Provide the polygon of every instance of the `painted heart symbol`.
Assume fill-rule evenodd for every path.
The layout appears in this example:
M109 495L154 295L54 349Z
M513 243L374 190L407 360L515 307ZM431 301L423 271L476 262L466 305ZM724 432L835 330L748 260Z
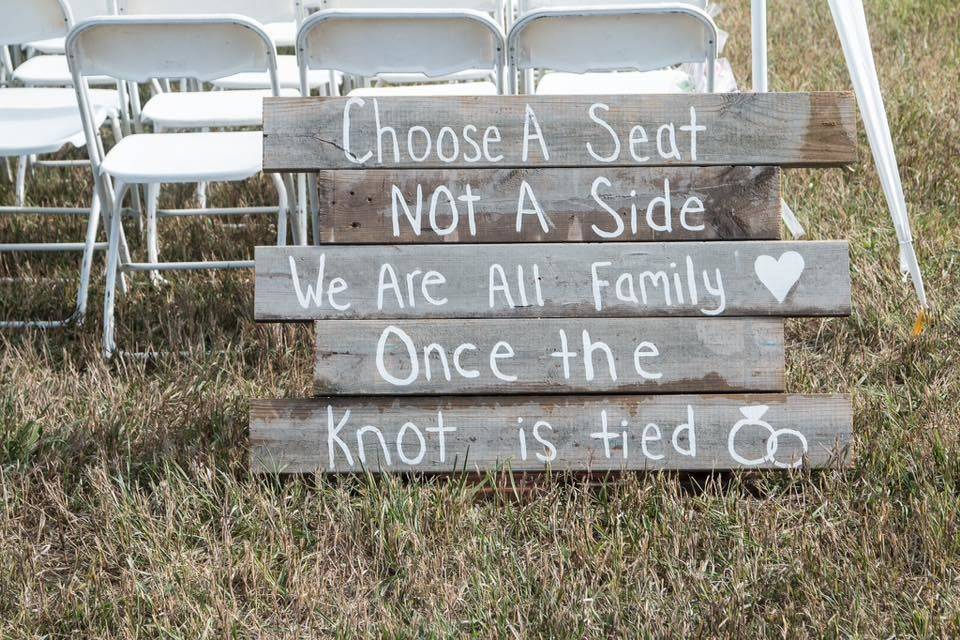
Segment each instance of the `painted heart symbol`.
M805 263L802 255L794 251L788 251L781 255L779 259L766 255L759 256L755 262L755 271L761 282L773 295L779 303L783 303L800 278L805 268Z

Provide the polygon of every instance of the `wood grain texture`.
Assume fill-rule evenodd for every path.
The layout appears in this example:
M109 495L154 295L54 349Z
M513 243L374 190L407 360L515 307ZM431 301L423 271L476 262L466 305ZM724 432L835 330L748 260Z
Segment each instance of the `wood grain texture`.
M321 398L310 400L261 400L252 402L250 414L251 467L254 473L370 472L422 472L481 471L504 468L527 471L558 470L710 470L780 468L800 463L810 468L849 464L852 439L852 413L849 397L838 395L810 396L761 394L757 395L497 397Z
M750 242L349 246L305 247L257 247L255 317L261 321L302 321L324 319L551 317L773 316L777 317L848 315L850 311L850 285L848 244L832 242ZM787 267L791 261L803 261L802 274L778 292L761 282L760 265L779 261ZM380 278L388 285L395 275L397 288L379 287ZM312 296L307 288L323 293ZM377 299L382 288L382 305Z
M784 352L783 321L779 319L607 319L585 318L569 320L549 319L512 320L320 321L316 323L317 344L315 377L318 395L365 395L619 393L732 392L784 391Z
M835 166L856 162L856 115L852 93L690 94L630 96L553 96L411 97L367 98L361 103L355 98L267 98L264 107L264 169L268 171L306 171L367 168L560 167L662 165L738 165ZM668 129L663 129L661 149L656 146L660 128L672 124L679 153L672 155ZM680 129L691 124L691 107L696 113L697 138L694 156L693 131ZM535 136L537 132L528 109L534 113L547 149L545 154ZM395 134L384 132L379 156L377 152L378 133L385 127L393 127ZM348 130L349 141L344 134L344 110L350 100ZM490 127L497 127L489 135L484 153L483 136ZM360 164L350 158L364 159L368 151L374 154ZM440 141L441 128L451 128Z
M604 168L396 170L358 170L320 171L317 176L321 236L323 243L342 244L464 243L657 241L763 239L780 239L780 169L773 167L612 167Z

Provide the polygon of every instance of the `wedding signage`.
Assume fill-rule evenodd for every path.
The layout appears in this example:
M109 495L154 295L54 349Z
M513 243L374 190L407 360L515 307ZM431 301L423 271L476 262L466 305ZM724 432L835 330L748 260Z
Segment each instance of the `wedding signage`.
M461 471L789 469L847 464L853 423L849 397L789 395L785 393L784 318L850 314L849 250L845 241L780 242L780 167L843 165L856 160L854 102L847 93L717 95L274 99L265 102L265 170L308 172L319 247L257 247L255 317L262 322L314 322L316 331L314 399L254 401L251 410L251 467L262 473L450 472Z
M264 108L264 166L274 171L313 171L331 169L386 168L579 167L680 165L697 166L725 165L836 166L856 161L856 107L850 93L747 93L596 96L535 96L340 98L317 100L310 98L267 99Z
M351 170L318 172L317 178L321 236L325 243L350 244L415 243L419 244L456 243L681 241L763 239L780 239L780 170L775 167L727 167L651 167L642 171L631 168L408 170Z
M616 319L584 318L572 320L544 319L536 323L537 331L530 331L530 323L499 319L469 320L440 324L430 321L328 321L317 325L316 391L323 396L344 389L351 393L371 394L568 393L651 393L705 391L778 391L784 387L783 321L768 319Z
M391 398L376 397L356 398L332 397L286 401L254 401L250 413L254 471L273 473L392 471L448 472L456 470L492 469L506 464L519 471L558 470L666 470L785 469L802 466L821 467L843 462L850 443L851 408L846 396L753 395L564 396L557 399L531 396Z
M582 317L723 316L848 316L850 300L848 249L846 242L714 242L710 243L672 243L401 246L260 247L256 249L256 318L263 321L362 318Z

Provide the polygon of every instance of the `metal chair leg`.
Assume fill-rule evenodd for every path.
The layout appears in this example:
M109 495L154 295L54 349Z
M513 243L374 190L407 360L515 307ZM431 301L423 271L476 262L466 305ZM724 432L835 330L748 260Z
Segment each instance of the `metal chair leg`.
M786 202L785 200L781 200L781 217L789 231L794 239L800 239L805 235L805 231L792 209Z
M147 208L147 242L148 262L155 263L159 262L158 233L158 216L157 212L161 185L158 183L149 183L146 188ZM150 271L149 273L152 283L157 287L165 281L158 271Z
M105 286L102 349L103 357L107 360L111 359L116 350L115 331L115 299L121 250L122 222L121 206L127 187L123 182L117 180L110 205L110 230L109 234Z
M197 183L196 194L199 209L207 209L207 182L199 182ZM209 132L211 128L205 127L200 130L203 132Z
M304 246L309 244L307 224L308 218L308 203L306 179L305 175L301 174L298 181L297 213L298 241L297 245Z
M28 156L21 156L18 158L17 167L15 193L16 206L21 207L25 206L25 189L26 175L28 163Z
M289 198L286 187L280 174L273 173L271 176L278 195L279 204L278 209L277 234L277 246L285 246L287 237L287 223L290 213Z
M207 208L207 182L198 182L197 185L196 193L198 205L198 208L203 209Z
M321 243L320 220L320 207L318 199L317 174L313 173L308 174L308 203L310 211L313 244L318 247Z
M282 179L286 187L288 197L292 199L297 193L297 189L292 175L288 174L283 174ZM299 236L300 224L296 221L292 219L291 230L294 245L300 245L301 244ZM291 211L296 210L299 214L299 204L291 200Z
M118 143L123 137L122 129L118 118L111 117L110 120L111 129L114 137L114 144Z
M73 317L78 325L82 325L85 319L88 300L90 278L91 274L95 248L96 238L100 222L100 217L102 206L101 199L96 189L94 189L91 210L86 228L85 247L81 265L81 274L77 300L77 307Z

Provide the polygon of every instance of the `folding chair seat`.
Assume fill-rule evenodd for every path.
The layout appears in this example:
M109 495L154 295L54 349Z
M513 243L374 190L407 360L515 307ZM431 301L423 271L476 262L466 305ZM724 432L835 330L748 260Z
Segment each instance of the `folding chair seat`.
M578 74L565 72L550 72L545 74L536 85L536 94L541 95L565 95L644 94L673 93L692 93L695 87L694 81L689 74L678 68L640 72L611 72Z
M417 85L427 83L466 82L481 81L494 82L492 71L483 69L471 69L438 77L430 77L420 73L386 73L378 74L374 77L379 86L402 85Z
M217 88L228 90L251 90L262 89L269 79L262 73L252 72L235 74L214 80L212 84ZM301 84L296 56L290 55L279 55L277 60L279 81L282 89L300 88ZM318 91L322 94L331 95L331 78L334 84L339 85L342 79L342 74L336 73L331 76L331 72L327 70L311 70L308 74L307 88L311 91Z
M58 108L64 107L72 109L79 118L79 110L75 90L66 88L49 88L16 87L12 88L0 88L0 109L35 109ZM106 116L112 118L119 116L121 98L118 91L114 89L90 89L91 103Z
M416 85L382 86L352 89L349 93L350 96L370 97L391 96L467 96L498 95L497 85L489 81L441 84L435 83Z
M61 167L88 164L79 160L42 160L35 156L54 153L70 142L76 147L84 147L83 127L76 126L80 121L76 93L71 88L6 87L0 89L0 109L4 112L6 141L0 140L0 147L9 149L30 147L29 138L38 141L37 146L48 149L14 154L7 154L4 158L17 157L18 166L15 180L16 207L23 207L26 200L26 174L28 165ZM99 127L108 121L112 127L115 139L122 138L120 106L122 100L118 91L106 89L95 89L91 92L91 101L97 112L96 119ZM44 123L38 118L33 118L33 112L48 109L62 109L73 115L72 125L66 116L55 120L64 131L73 128L78 142L73 142L74 137L58 145L60 138L46 127L54 126L52 122Z
M106 154L96 145L88 144L91 159L111 215L104 314L103 354L109 358L116 350L114 334L114 301L118 280L123 284L123 273L147 271L156 276L160 271L251 268L253 261L233 260L190 262L160 262L157 221L165 216L270 213L278 216L278 243L285 243L288 202L287 188L279 175L271 174L279 199L278 207L163 211L156 208L160 184L206 181L239 181L255 176L262 170L262 134L258 131L226 132L145 133L128 136ZM203 83L230 73L262 70L271 77L271 96L279 95L275 46L259 23L240 15L172 16L127 16L92 19L72 29L66 45L85 122L91 117L89 89L84 77L92 73L105 73L122 82L141 83L154 79L187 78ZM119 212L126 193L134 185L147 186L147 262L134 262L130 257Z
M28 106L28 100L16 99L17 107L6 106L5 94L17 92L17 89L0 89L0 156L11 157L52 154L69 145L80 149L87 143L79 110L76 105L53 106L48 104L35 102L33 107ZM97 127L102 126L107 118L107 109L98 109L93 121Z
M64 52L64 48L65 38L53 38L26 43L25 48L29 49L41 54L48 54L46 55L58 54L62 55Z
M283 47L294 47L295 45L298 23L297 19L264 23L263 27L278 48Z
M262 123L263 98L273 95L270 90L252 90L248 91L194 91L161 93L151 97L141 111L141 121L155 125L158 131L162 129L189 129L209 127L260 127ZM279 92L285 96L300 96L299 91L295 89L286 89Z
M242 181L255 176L262 171L262 133L258 131L237 131L233 132L204 132L141 134L127 136L110 150L103 159L101 167L103 172L120 181L130 184L172 183L190 183L200 180L214 182Z
M29 87L69 87L73 84L66 56L62 55L38 55L29 58L14 69L12 75L13 79ZM95 75L89 78L89 84L96 86L107 86L114 85L115 81L107 76Z

